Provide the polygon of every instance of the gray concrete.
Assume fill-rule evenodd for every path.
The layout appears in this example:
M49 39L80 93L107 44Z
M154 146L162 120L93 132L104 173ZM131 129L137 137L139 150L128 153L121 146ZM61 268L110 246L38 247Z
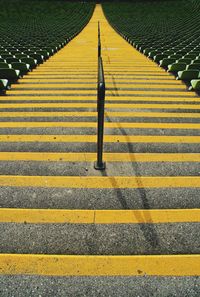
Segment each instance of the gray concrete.
M135 143L124 143L116 142L114 143L104 143L104 152L141 153L199 153L200 149L200 143ZM15 143L9 142L0 142L0 151L12 152L27 152L75 152L96 152L97 148L96 143L78 142L75 143L71 142L13 142Z
M109 118L107 112L105 115L105 121L111 122L154 122L158 123L162 122L169 123L200 123L200 118L195 118L190 115L190 117L186 118L177 118L176 116L176 112L174 112L174 116L172 118L162 117L164 118L158 117L136 117L132 116L128 117L117 117L109 116ZM86 117L82 116L78 117L74 116L71 117L67 116L59 116L58 112L57 114L52 113L52 117L42 117L44 116L36 117L29 117L27 116L26 118L22 117L11 117L12 113L10 113L10 117L0 117L0 121L3 122L8 121L21 122L21 121L25 122L34 121L39 122L37 121L54 122L60 121L69 122L67 121L74 122L96 122L96 117Z
M2 175L13 175L46 176L102 176L102 172L94 169L94 162L64 162L60 161L56 162L48 161L0 161L0 171ZM103 174L106 176L163 176L198 176L200 173L200 167L198 162L131 162L107 162L107 167Z
M189 297L200 297L200 277L153 277L149 276L135 277L52 277L30 276L25 276L0 276L0 296L3 297L68 297L103 297L107 296L112 297Z
M15 134L22 135L20 134L28 135L32 135L36 134L43 135L52 135L56 134L61 135L96 135L97 131L96 127L92 128L85 128L84 123L82 128L55 127L49 128L25 128L27 127L19 128L0 128L0 135L10 134L9 135ZM105 127L105 135L152 135L159 136L157 135L164 136L200 136L200 129L174 129L152 128L115 128L109 128Z
M12 223L0 223L0 253L50 254L95 255L139 255L152 254L156 255L161 254L200 254L200 223L177 223L155 224L107 224L103 225L95 224L30 224L26 222L20 224Z
M83 189L57 188L9 187L2 187L0 193L0 207L36 208L75 209L166 209L174 208L178 209L193 208L200 208L200 188L164 189L166 188L148 189Z

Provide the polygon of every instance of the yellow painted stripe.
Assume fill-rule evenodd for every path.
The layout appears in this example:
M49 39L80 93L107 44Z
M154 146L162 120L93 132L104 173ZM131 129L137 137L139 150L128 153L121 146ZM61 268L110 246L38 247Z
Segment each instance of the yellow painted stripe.
M31 90L47 89L45 90L53 89L82 88L95 88L96 90L96 83L86 83L88 84L73 83L63 84L59 83L56 84L52 83L34 84L28 83L30 84L23 84L15 85L15 90L24 90L26 91L30 89ZM178 85L169 85L161 83L157 84L145 83L147 84L130 84L124 83L118 84L117 82L113 83L108 83L106 84L107 88L118 88L121 92L120 88L126 87L127 88L134 88L138 87L139 88L143 88L144 92L147 89L164 89L162 90L166 91L169 89L180 89L186 90L186 86L184 85L176 84Z
M163 69L156 67L158 66L142 65L143 64L139 63L136 65L132 65L128 67L126 64L122 65L120 65L116 63L113 65L108 65L108 64L104 62L104 65L105 71L111 71L122 72L123 74L123 69L125 73L139 72L143 71L144 72L158 74L163 73ZM37 70L38 73L49 72L59 72L68 73L80 71L84 71L88 73L96 71L97 67L97 63L94 63L94 65L82 65L78 64L74 65L67 65L61 66L61 64L53 67L53 66L40 67Z
M137 122L105 122L105 127L108 128L137 128L144 129L142 128L149 129L196 129L200 129L200 124L198 123L155 123L141 122L143 123ZM27 127L31 128L40 127L38 128L58 127L62 127L83 128L96 128L98 123L94 122L0 122L0 128L27 128Z
M43 74L43 75L35 73L33 76L28 75L23 78L24 79L28 78L31 82L32 81L36 79L39 79L43 81L47 79L57 79L61 77L63 79L79 79L94 78L94 76L96 81L97 79L97 73L87 74L88 73L78 74L67 74L61 75L57 74ZM164 79L164 80L168 79L171 81L175 78L173 77L169 77L168 75L162 76L164 75L156 75L148 76L144 74L145 75L139 76L141 75L130 75L126 76L123 74L113 74L115 79L121 79L127 78L127 80L130 79L138 79L139 81L144 80L158 79L159 81ZM107 79L111 79L111 74L105 73L105 76L107 82Z
M193 92L179 91L174 91L162 90L164 91L156 90L129 90L122 90L118 89L116 90L107 90L106 93L108 95L116 94L119 96L124 94L141 95L162 95L179 96L196 97ZM88 90L83 88L80 85L81 90L55 90L51 89L47 90L39 90L35 89L29 90L17 90L13 89L9 91L8 90L8 94L14 95L21 94L27 95L32 94L49 94L47 93L56 94L79 94L84 93L91 94L95 94L97 93L96 89L92 90Z
M0 222L9 223L13 222L16 223L55 223L53 224L60 223L87 224L127 224L150 223L169 223L200 222L200 209L179 209L173 210L169 209L161 210L79 210L45 209L27 209L5 208L0 208Z
M72 82L72 81L76 83L78 82L82 83L87 82L93 82L93 84L97 84L97 79L96 77L88 76L88 78L84 76L82 78L72 77L62 79L62 78L59 79L57 78L48 79L44 78L46 79L39 78L41 79L34 78L30 79L25 76L23 79L19 79L19 83L24 86L29 83L49 83L54 84L59 83L68 84ZM136 84L143 85L146 83L151 83L160 84L160 83L174 86L175 85L182 85L182 83L178 83L176 80L166 79L144 79L138 80L140 79L130 78L126 77L124 80L120 79L117 79L117 85L120 81L119 85L124 84ZM106 83L116 81L116 80L109 77L106 78ZM17 85L13 85L14 87Z
M153 177L139 176L112 176L108 177L96 176L56 176L30 176L8 175L0 175L0 186L5 187L38 187L53 188L51 187L60 188L81 188L90 189L97 188L101 189L120 188L179 188L200 188L200 176L187 176L175 177L167 176L163 177L157 176Z
M104 142L116 143L181 143L200 143L200 136L170 136L150 135L104 135ZM14 135L10 135L0 135L0 142L82 142L89 143L97 141L97 135Z
M149 256L151 255L139 256L79 256L45 255L23 254L0 254L0 274L16 275L17 274L60 276L145 276L149 275L160 276L200 276L200 255L157 255Z
M3 96L1 97L1 101L49 101L53 100L58 101L63 100L68 101L92 101L96 102L97 100L95 96L62 96L64 95L58 96L51 96L46 95L47 96ZM200 102L199 98L175 97L155 97L137 96L133 97L129 96L111 96L111 95L106 97L106 101L127 101L131 102L138 101L156 101L161 103L162 105L162 102L180 102L187 103Z
M55 84L51 83L47 83L39 84L41 83L36 84L32 84L30 83L28 84L21 84L15 85L15 89L19 90L28 89L34 90L41 89L53 89L60 88L58 89L67 88L65 89L70 88L95 88L96 90L96 83L89 83L85 84L75 83L61 84L59 83ZM114 85L111 84L112 88Z
M107 162L200 162L200 153L104 153L104 160ZM96 161L96 153L82 153L77 152L73 153L60 153L38 152L1 152L0 157L0 161L48 161L71 162L92 162Z
M48 108L96 108L98 104L94 103L80 103L75 102L71 103L20 103L0 104L0 108L30 108L41 108L39 107ZM186 110L192 109L197 110L195 109L200 109L200 105L194 104L150 104L152 103L144 104L141 103L139 104L126 103L128 104L122 103L106 103L106 107L108 108L112 108L133 109L139 109L143 108L150 109L148 108L157 109L188 109Z
M18 102L19 101L26 101L30 103L34 103L38 101L50 101L47 103L51 103L51 101L65 101L63 103L80 101L82 103L81 101L90 101L96 103L97 99L93 96L63 96L51 96L45 95L47 96L27 96L29 97L23 96L13 96L3 97L2 96L1 101L14 101ZM190 103L199 102L199 99L194 98L168 97L162 97L164 98L156 97L144 97L142 96L134 97L120 96L122 97L112 96L107 96L107 102L110 101L120 101L124 104L128 104L132 102L143 101L146 103L146 101L153 102L151 101L160 102L158 103L162 104L165 102L175 102ZM123 101L128 101L124 103L123 102Z
M105 116L110 117L126 117L130 118L130 117L134 118L134 117L161 118L200 118L200 113L180 113L150 112L130 112L126 111L128 112L105 112ZM56 111L56 116L54 112L26 112L22 111L24 112L0 112L0 117L47 117L51 117L55 118L55 116L60 117L96 117L98 113L94 112L60 112Z

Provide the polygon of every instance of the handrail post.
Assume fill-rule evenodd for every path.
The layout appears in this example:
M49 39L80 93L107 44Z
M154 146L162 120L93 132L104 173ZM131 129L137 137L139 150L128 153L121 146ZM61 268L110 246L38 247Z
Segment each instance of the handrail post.
M101 46L100 33L100 24L98 21L98 58L101 57Z
M104 117L105 97L105 84L104 75L103 64L101 56L101 50L100 31L100 27L98 22L98 71L97 92L97 109L98 117L97 138L97 160L94 164L94 168L98 170L104 170L106 167L105 162L103 162L103 146L104 126Z

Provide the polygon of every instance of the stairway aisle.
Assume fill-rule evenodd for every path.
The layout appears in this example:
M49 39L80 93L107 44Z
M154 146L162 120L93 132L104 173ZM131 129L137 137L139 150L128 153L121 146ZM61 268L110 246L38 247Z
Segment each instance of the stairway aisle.
M0 285L0 296L169 296L199 296L200 255L200 170L199 166L200 156L200 108L199 97L193 92L188 92L184 85L133 48L127 43L110 27L103 14L101 6L97 5L92 18L83 31L66 46L47 61L15 84L6 96L1 96L0 111ZM92 168L96 157L96 120L97 40L97 24L100 20L102 39L102 51L106 81L105 148L104 159L108 168L102 173Z

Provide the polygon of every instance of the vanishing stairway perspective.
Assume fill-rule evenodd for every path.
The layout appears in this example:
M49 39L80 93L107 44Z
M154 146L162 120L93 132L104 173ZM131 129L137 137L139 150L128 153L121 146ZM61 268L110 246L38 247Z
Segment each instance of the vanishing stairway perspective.
M0 254L0 291L2 296L10 296L19 290L25 291L24 296L36 296L31 290L38 293L46 285L46 296L82 296L87 293L92 297L100 289L103 296L150 296L146 290L158 290L158 296L168 296L176 291L176 284L183 296L188 289L191 296L199 296L199 280L196 276L200 274L200 210L200 166L200 112L199 97L193 92L187 91L186 86L137 51L127 43L110 27L103 14L101 7L97 4L92 18L83 31L66 46L47 61L22 79L4 96L0 96L0 207ZM101 172L94 169L94 162L96 158L96 135L97 115L96 111L97 51L97 24L100 20L102 48L106 85L106 96L104 160L107 166L106 170ZM58 292L54 295L51 290L56 284L62 287L67 284L68 295ZM11 295L5 295L8 287ZM140 284L149 284L146 288Z

